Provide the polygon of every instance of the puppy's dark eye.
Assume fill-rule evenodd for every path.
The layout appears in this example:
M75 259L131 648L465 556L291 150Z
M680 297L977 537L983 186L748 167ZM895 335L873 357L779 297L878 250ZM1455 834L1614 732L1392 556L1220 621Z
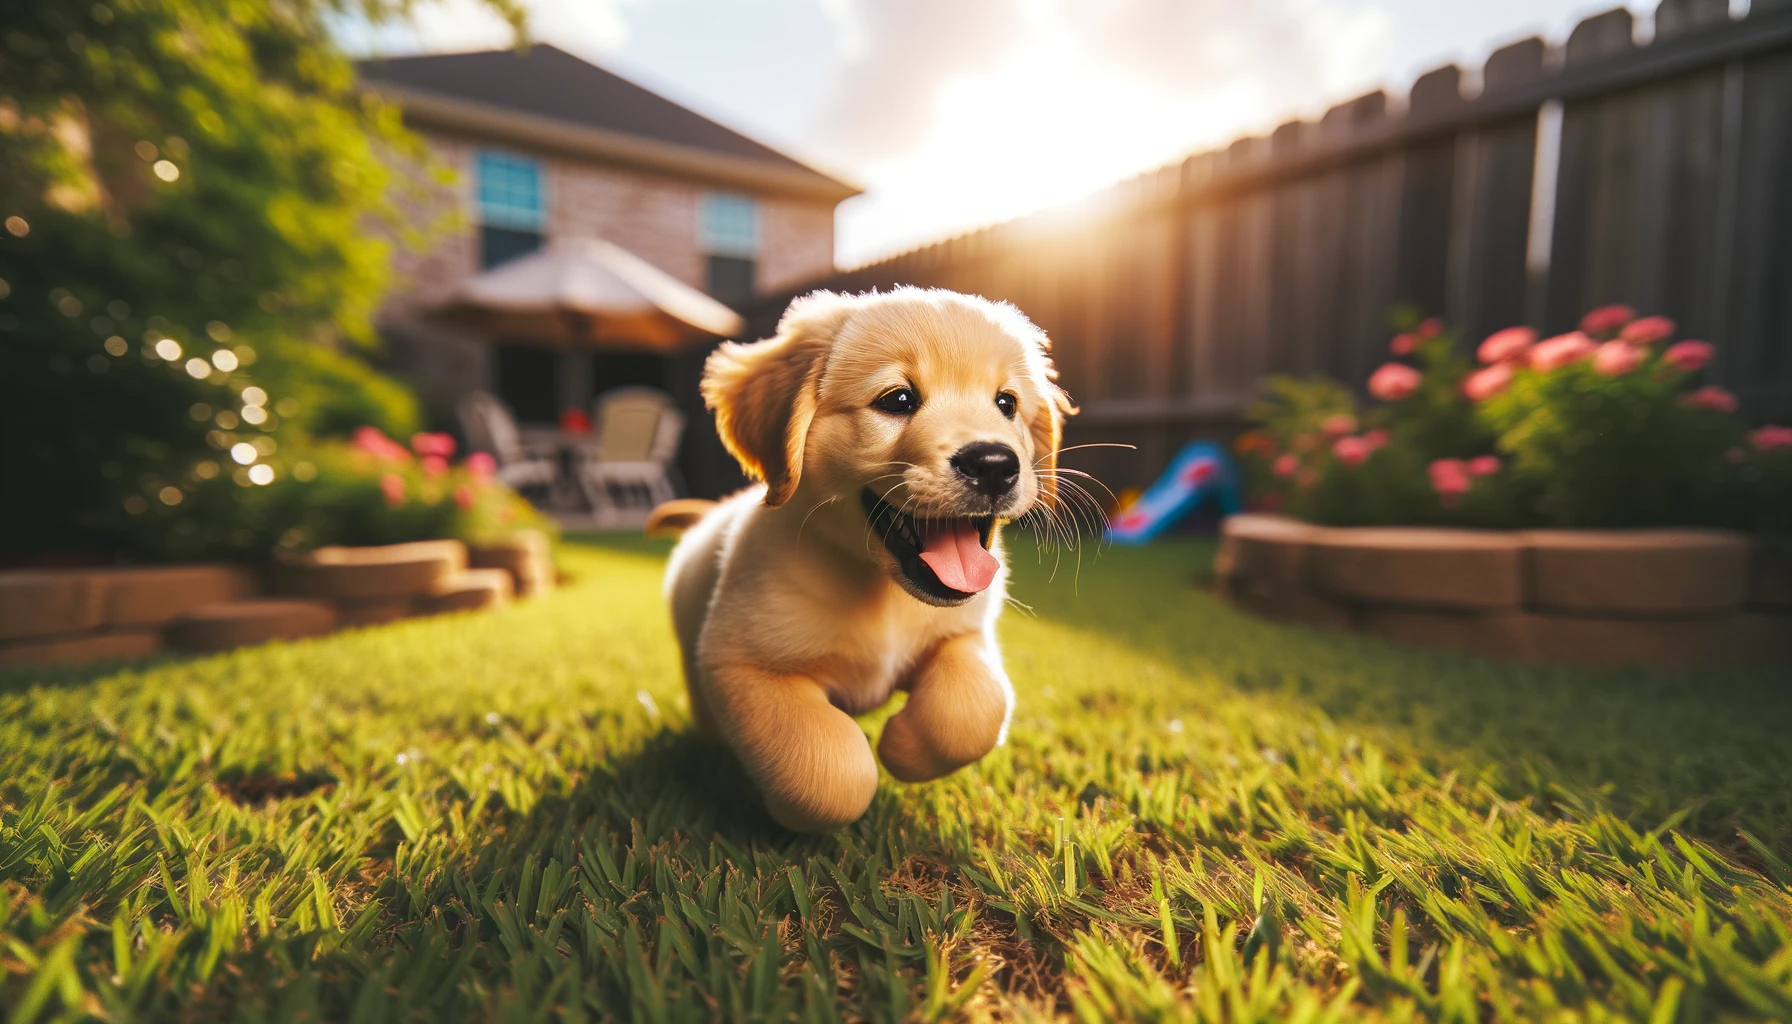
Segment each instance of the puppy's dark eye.
M899 387L883 394L873 404L875 408L887 413L906 416L915 412L919 404L919 396L910 387Z
M997 407L1005 417L1012 419L1015 415L1017 410L1017 398L1012 392L1004 392L997 395L995 401Z

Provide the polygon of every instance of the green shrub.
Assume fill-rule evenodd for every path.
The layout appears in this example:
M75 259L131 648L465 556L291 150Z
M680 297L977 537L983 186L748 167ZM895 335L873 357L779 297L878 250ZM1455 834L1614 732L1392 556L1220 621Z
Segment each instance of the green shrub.
M313 344L300 344L284 348L275 364L260 375L290 411L287 423L313 437L348 437L361 427L370 425L392 437L410 437L423 427L422 413L416 397L407 387L373 368L355 353Z
M292 0L276 4L208 0L15 0L7 5L0 68L0 402L12 434L0 449L0 473L9 499L0 504L0 562L73 552L104 557L159 558L193 546L180 512L213 500L197 468L217 458L219 434L235 434L245 389L260 388L267 417L232 439L302 446L308 433L342 434L364 423L407 437L419 423L415 401L354 354L374 342L370 322L386 285L391 241L412 234L396 211L394 191L406 185L387 162L423 154L392 108L355 89L352 67L331 39L333 22L350 9L376 23L409 10L406 0ZM487 0L515 22L522 12L511 0ZM182 353L173 361L155 355L164 342Z

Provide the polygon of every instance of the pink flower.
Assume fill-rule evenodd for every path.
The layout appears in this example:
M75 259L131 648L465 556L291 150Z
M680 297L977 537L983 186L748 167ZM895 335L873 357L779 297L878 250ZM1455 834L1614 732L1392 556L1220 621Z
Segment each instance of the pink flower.
M1452 508L1469 488L1471 482L1466 463L1458 459L1441 459L1433 462L1428 468L1430 481L1442 504Z
M1732 446L1726 450L1725 455L1726 460L1732 463L1739 464L1745 461L1747 457L1747 453L1745 449L1739 446Z
M1421 374L1416 369L1401 363L1389 362L1378 368L1369 378L1368 389L1373 396L1384 401L1398 401L1412 394L1422 382Z
M1443 332L1443 320L1434 317L1422 321L1418 326L1416 332L1418 339L1425 340L1436 337Z
M1739 404L1736 396L1724 389L1713 385L1708 385L1684 396L1681 401L1691 407L1726 414L1735 412Z
M382 433L379 429L371 426L362 426L355 430L352 443L355 448L373 457L391 461L407 461L410 456L408 450Z
M1416 337L1411 333L1403 333L1395 336L1391 341L1389 347L1390 353L1396 356L1404 356L1409 355L1416 349Z
M1519 326L1499 330L1485 339L1477 351L1477 356L1483 363L1495 364L1522 360L1526 353L1537 340L1536 332L1529 327Z
M1483 401L1505 390L1512 380L1513 372L1510 363L1496 363L1473 373L1463 380L1462 391L1472 401Z
M1322 433L1329 438L1336 438L1350 433L1356 429L1357 423L1356 418L1349 414L1335 414L1324 421L1321 427Z
M1750 443L1757 451L1767 451L1779 449L1792 449L1792 427L1773 425L1766 425L1749 434Z
M1296 478L1296 482L1303 490L1310 489L1317 483L1318 477L1317 473L1310 469L1300 471Z
M438 477L446 474L449 468L446 459L439 455L431 454L424 457L421 461L422 470L427 476Z
M1500 459L1493 455L1481 455L1468 460L1466 464L1466 470L1472 476L1487 476L1498 472L1502 464Z
M1364 434L1362 439L1372 447L1377 449L1386 445L1389 440L1389 433L1386 429L1376 428Z
M404 479L396 474L389 473L382 476L380 480L380 486L386 502L389 506L396 507L402 506L406 500L406 488Z
M1619 376L1633 372L1642 363L1642 353L1638 346L1622 340L1614 340L1600 344L1593 357L1592 364L1595 371L1608 376Z
M1685 340L1669 346L1663 353L1663 361L1682 373L1692 373L1704 367L1714 355L1715 347L1706 342L1694 340Z
M495 473L497 466L493 456L485 452L474 452L468 456L465 462L466 468L476 481L483 481L489 478Z
M475 496L472 488L463 484L455 487L452 492L452 496L457 506L463 509L470 509L475 504Z
M1272 464L1272 471L1276 476L1284 478L1292 476L1299 467L1299 460L1292 454L1283 454L1275 459Z
M1350 436L1338 438L1332 449L1334 455L1340 462L1353 467L1359 465L1373 452L1374 448L1365 438Z
M1529 351L1530 366L1534 371L1547 373L1587 358L1596 347L1593 341L1582 332L1571 332L1541 342Z
M1650 316L1638 319L1624 327L1621 334L1623 340L1642 345L1652 344L1666 339L1674 333L1677 325L1671 319L1661 316Z
M411 440L411 447L420 456L426 457L433 456L445 459L452 458L456 449L456 443L453 437L445 433L431 433L421 432L414 435Z
M1596 335L1617 331L1631 322L1635 317L1635 310L1621 303L1596 308L1585 315L1579 325L1581 330L1587 334Z

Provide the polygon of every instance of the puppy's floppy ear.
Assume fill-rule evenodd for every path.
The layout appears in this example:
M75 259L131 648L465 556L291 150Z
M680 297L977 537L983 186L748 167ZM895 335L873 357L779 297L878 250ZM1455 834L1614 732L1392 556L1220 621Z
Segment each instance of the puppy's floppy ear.
M815 413L819 381L833 337L854 306L847 297L823 291L794 300L781 320L775 337L750 344L725 343L707 358L701 389L707 406L715 412L717 429L723 443L749 476L763 479L767 485L766 506L777 507L792 497L800 477L807 431Z
M1034 450L1034 466L1039 484L1040 498L1048 508L1056 508L1058 499L1058 481L1056 470L1064 420L1078 411L1067 394L1048 378L1056 373L1037 381L1038 395L1028 418L1028 426Z

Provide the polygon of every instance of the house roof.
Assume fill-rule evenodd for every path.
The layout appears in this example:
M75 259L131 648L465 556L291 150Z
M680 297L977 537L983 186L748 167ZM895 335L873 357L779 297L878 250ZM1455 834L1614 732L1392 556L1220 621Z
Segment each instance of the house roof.
M550 45L537 43L522 52L514 49L366 60L357 65L364 84L400 104L409 121L664 171L753 188L842 199L861 191L615 74Z

